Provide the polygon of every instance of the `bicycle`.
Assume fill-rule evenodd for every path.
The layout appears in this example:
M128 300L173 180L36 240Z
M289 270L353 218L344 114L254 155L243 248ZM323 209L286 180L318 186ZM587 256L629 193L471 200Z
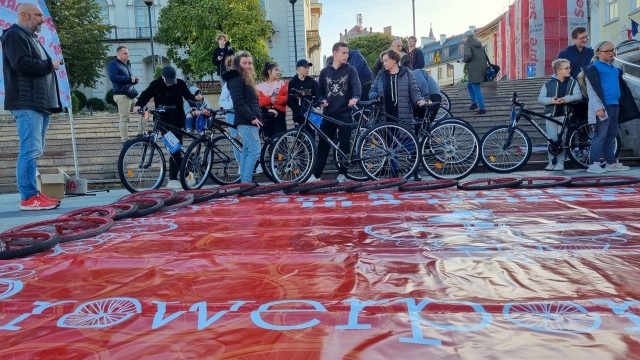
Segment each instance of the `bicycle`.
M419 151L417 141L413 133L399 124L389 123L378 124L363 131L365 120L362 116L357 123L347 123L317 112L313 109L320 105L317 101L305 100L301 94L296 94L307 106L304 123L296 128L287 131L277 139L273 146L271 157L271 168L274 178L279 182L291 181L304 182L310 177L316 161L316 145L314 140L308 132L303 130L308 124L338 155L340 164L351 166L358 164L369 179L376 180L383 178L410 177L418 164ZM357 141L351 143L349 153L344 153L321 129L319 124L323 121L329 121L340 126L349 127L357 134Z
M518 123L522 118L529 122L544 138L548 144L548 152L557 157L564 149L572 162L581 168L586 169L590 165L589 153L594 132L591 125L586 123L577 123L571 120L571 105L566 112L563 121L556 120L543 114L525 109L525 105L517 100L517 95L515 91L512 98L511 120L509 124L496 127L489 130L483 137L480 144L481 148L481 159L483 164L494 172L503 173L509 173L520 169L527 163L532 153L532 145L529 135L522 128L518 127ZM561 126L557 140L553 140L534 119L534 117L554 122ZM620 151L619 146L620 140L618 135L615 142L615 154L618 155Z
M144 190L157 189L163 184L166 174L166 162L164 154L157 142L161 138L169 150L173 153L183 151L180 143L175 136L174 132L195 140L198 136L161 121L163 114L168 110L176 108L173 106L158 106L154 111L147 108L142 108L137 112L148 119L148 114L152 114L152 129L145 133L124 143L118 159L118 174L121 182L126 189L132 193Z

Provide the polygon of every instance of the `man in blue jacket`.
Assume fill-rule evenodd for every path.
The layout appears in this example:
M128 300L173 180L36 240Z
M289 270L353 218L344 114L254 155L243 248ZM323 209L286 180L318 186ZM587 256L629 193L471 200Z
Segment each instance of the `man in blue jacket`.
M139 79L131 74L129 58L129 51L127 47L123 46L119 46L116 51L116 58L109 63L107 68L108 76L113 85L113 98L118 108L119 120L119 128L122 142L128 141L128 123L130 119L130 112L134 97L127 96L129 89L138 83ZM138 116L138 133L143 133L142 119Z
M593 49L586 46L589 41L589 36L586 28L582 26L573 28L571 34L574 45L569 46L564 50L559 53L558 58L563 58L569 60L571 68L570 73L572 78L577 79L577 76L583 68L589 66L595 54ZM583 101L575 105L573 109L572 121L581 122L586 122L587 118L588 108L587 102L583 100Z
M46 134L52 112L61 112L62 108L59 96L57 78L55 72L63 64L61 60L51 58L38 40L36 33L40 32L41 27L45 20L42 10L36 4L22 4L17 7L18 22L4 31L0 39L2 44L3 72L5 84L5 97L4 108L11 112L16 121L19 143L16 172L17 184L21 197L20 210L40 210L53 209L59 206L60 201L50 198L38 191L36 181L37 160L43 155Z

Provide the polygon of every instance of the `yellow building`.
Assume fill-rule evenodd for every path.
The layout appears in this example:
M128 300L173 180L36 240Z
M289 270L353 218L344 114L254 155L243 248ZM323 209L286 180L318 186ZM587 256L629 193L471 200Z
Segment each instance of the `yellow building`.
M609 40L616 44L628 38L628 30L632 30L632 20L640 24L640 0L600 0L600 1L590 1L591 21L591 26L590 30L591 38L591 46L595 46L600 40ZM640 33L633 36L640 41Z

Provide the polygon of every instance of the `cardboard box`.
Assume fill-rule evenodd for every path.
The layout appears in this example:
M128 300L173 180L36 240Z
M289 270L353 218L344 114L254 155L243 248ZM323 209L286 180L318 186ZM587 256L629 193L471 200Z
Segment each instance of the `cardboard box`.
M65 189L65 180L68 176L61 168L43 168L37 170L37 186L40 191L51 198L60 199L64 199Z

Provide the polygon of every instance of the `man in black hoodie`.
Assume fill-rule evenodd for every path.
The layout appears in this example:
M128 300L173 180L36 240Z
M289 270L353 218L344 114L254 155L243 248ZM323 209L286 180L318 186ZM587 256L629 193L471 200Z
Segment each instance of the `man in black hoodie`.
M297 96L299 96L296 91L308 100L317 99L318 95L318 83L312 78L308 76L309 72L309 67L313 65L305 59L297 61L296 68L296 75L288 82L288 98L287 105L291 108L293 121L298 124L302 124L305 119L305 113L308 109L304 106L304 102ZM309 125L306 129L313 135L315 130Z
M356 69L347 63L349 52L348 46L342 42L338 42L333 45L332 51L333 63L322 70L319 76L319 98L324 108L324 114L343 122L351 122L351 108L356 105L361 96L361 86ZM333 138L338 130L339 147L341 151L348 155L350 149L351 127L338 125L328 121L323 121L320 128L329 138ZM318 159L312 175L308 181L317 181L322 175L331 146L321 138L318 146ZM337 180L341 182L346 181L347 167L340 165Z

